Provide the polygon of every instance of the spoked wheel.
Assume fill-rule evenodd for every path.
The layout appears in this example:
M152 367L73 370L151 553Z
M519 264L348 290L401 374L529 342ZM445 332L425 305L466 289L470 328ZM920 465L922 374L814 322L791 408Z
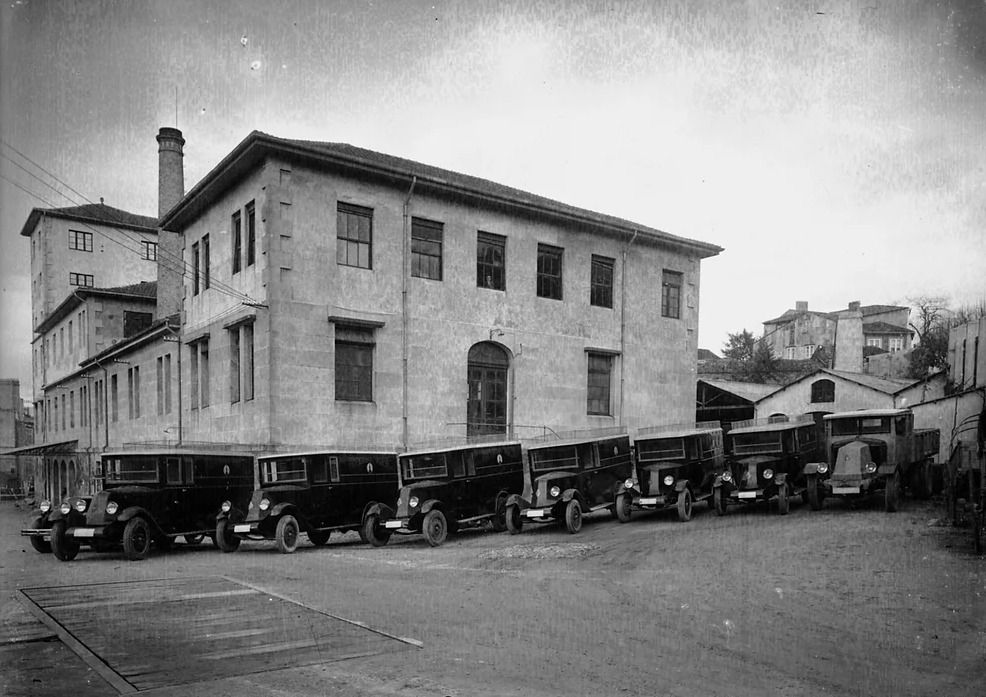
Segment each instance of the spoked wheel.
M362 536L368 543L375 547L381 547L387 544L391 533L380 525L380 519L379 514L373 513L366 517L361 528Z
M677 500L677 514L680 522L687 522L691 520L693 502L691 493L689 489L685 488L679 492Z
M900 498L901 480L899 471L895 470L893 474L886 479L884 495L885 512L893 512L897 511L900 505Z
M574 499L568 502L565 509L565 525L569 533L574 534L578 533L582 526L582 512L581 507L578 501Z
M189 534L183 535L183 539L185 544L190 545L197 545L201 543L205 537L205 533L199 533L195 534Z
M520 506L516 504L511 504L506 507L505 519L507 529L510 534L517 534L522 531L523 523Z
M310 530L307 534L310 541L316 546L324 546L328 541L330 537L331 531L327 530Z
M629 522L631 517L631 500L630 495L626 493L622 493L617 496L615 504L615 511L617 519L622 523Z
M66 536L67 524L65 520L58 520L52 525L51 532L51 550L55 557L62 561L72 561L77 555L80 548L80 544L76 539Z
M151 537L150 528L146 520L141 517L137 517L128 521L124 529L122 539L124 552L127 558L132 561L142 560L146 557L149 551L151 543Z
M713 490L712 505L717 516L722 516L726 514L727 508L726 498L721 487L717 487Z
M779 515L784 515L788 514L790 506L788 491L788 487L786 483L778 486L777 495L777 507Z
M223 553L230 553L237 550L241 542L240 538L233 533L233 524L227 519L220 519L217 523L214 539L216 545Z
M495 532L502 532L507 529L506 517L506 495L501 493L497 497L495 503L494 514L491 519L492 530Z
M299 525L296 519L293 515L288 514L281 517L278 521L275 531L275 540L279 551L286 554L293 553L296 549L298 544L299 530Z
M35 551L44 554L51 553L52 549L50 541L45 541L41 535L32 535L30 538L31 545ZM36 530L43 529L42 518L39 516L34 518L31 524L31 528Z
M443 512L439 510L431 510L425 515L422 525L422 532L429 545L433 547L440 546L447 539L448 531L448 524L445 516Z
M820 484L817 475L811 475L807 477L806 490L806 495L807 501L812 510L820 510L822 506L822 502L820 488Z

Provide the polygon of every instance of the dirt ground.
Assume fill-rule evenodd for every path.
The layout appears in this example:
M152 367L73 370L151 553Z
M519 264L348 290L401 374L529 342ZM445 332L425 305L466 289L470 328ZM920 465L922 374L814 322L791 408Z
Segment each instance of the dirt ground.
M679 524L672 513L638 513L624 526L604 511L588 517L581 533L573 536L558 527L528 526L521 535L465 533L432 550L420 537L394 539L389 546L375 550L350 533L317 550L304 542L294 555L280 555L269 542L245 543L236 554L223 555L209 545L129 563L119 554L82 553L69 564L35 553L16 532L27 514L7 502L0 507L0 588L3 600L0 629L23 636L33 620L21 616L15 589L30 586L219 575L257 585L317 609L422 642L422 647L336 663L249 674L207 683L211 696L252 694L305 695L626 695L980 695L986 693L986 558L973 554L970 534L942 523L940 504L908 502L901 512L886 515L876 503L850 509L842 502L828 500L820 512L796 505L784 518L759 508L733 508L721 519L697 504L693 521ZM66 660L61 682L50 675L41 680L23 667L1 684L9 694L45 694L86 673ZM148 695L202 694L205 685L153 689Z

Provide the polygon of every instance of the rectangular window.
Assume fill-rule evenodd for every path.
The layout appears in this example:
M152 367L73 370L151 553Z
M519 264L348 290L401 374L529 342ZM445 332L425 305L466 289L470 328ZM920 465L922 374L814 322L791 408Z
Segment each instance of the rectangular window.
M94 417L94 424L99 426L102 422L102 407L103 403L102 399L103 389L103 383L100 379L94 382L95 387L94 392L94 407L93 411Z
M210 244L209 235L204 235L202 239L202 255L203 277L202 284L203 290L210 288Z
M199 397L198 382L199 369L198 362L198 346L195 342L189 345L190 395L190 405L191 409L198 409L198 401Z
M890 352L898 352L903 350L903 337L890 337L888 340L888 348Z
M230 400L232 404L240 401L241 382L240 371L240 326L235 326L228 329L229 343L229 378Z
M139 365L128 369L128 415L130 419L136 419L140 418L140 382Z
M199 373L198 377L199 389L199 405L203 408L209 406L210 400L210 384L209 361L209 342L206 340L198 342L199 356L198 363Z
M537 296L547 298L561 300L562 296L563 266L562 268L563 249L545 244L538 244L537 259Z
M411 248L411 273L413 277L423 278L442 281L442 271L443 223L436 222L412 217Z
M169 353L164 358L164 414L170 414L172 409L171 396L171 354Z
M372 401L372 387L374 340L373 331L358 327L351 327L337 324L335 330L335 400L340 401Z
M88 274L73 272L69 272L69 282L71 286L88 287L94 287L94 277L92 274Z
M591 262L591 280L590 301L591 305L608 308L613 308L613 273L615 260L607 257L592 255Z
M69 246L71 250L93 252L93 232L69 230Z
M242 256L242 228L241 213L238 211L231 215L231 230L232 238L231 242L232 250L232 274L236 274L241 270Z
M477 232L477 287L499 290L505 290L505 247L506 237L481 231Z
M683 273L665 270L664 269L662 277L662 307L661 312L663 317L679 319L681 314L681 291L683 279Z
M372 268L372 209L339 202L337 206L337 264L368 269Z
M591 415L611 415L611 381L613 365L613 357L610 355L587 352L588 362L587 401L587 413Z
M74 429L75 426L75 413L76 409L75 402L75 390L70 391L70 395L69 426Z
M252 200L246 207L246 266L250 266L254 264L256 260L256 225L255 206Z
M117 423L119 415L118 406L118 374L113 374L110 379L110 388L111 414L112 422Z
M80 426L84 428L88 425L88 403L87 399L88 395L88 390L86 386L81 386L79 390L79 404Z
M156 380L157 412L158 416L163 415L164 411L164 357L158 356L156 363Z
M868 337L866 340L866 345L873 347L882 348L882 337Z
M241 346L242 356L241 354L242 384L242 396L245 402L254 399L254 329L253 324L244 324L242 327Z
M157 257L158 243L149 241L142 241L142 245L141 258L145 260L156 261Z
M193 269L193 287L192 291L193 295L197 295L200 291L200 276L201 272L199 248L200 246L198 242L192 244L191 250Z
M209 404L210 385L209 364L209 343L208 338L204 338L189 344L190 360L190 409L206 408Z
M73 325L74 323L70 320L68 324L68 348L70 355L74 348Z
M62 414L61 421L61 430L65 430L67 421L66 417L67 411L66 399L66 395L63 393L61 396L61 410Z

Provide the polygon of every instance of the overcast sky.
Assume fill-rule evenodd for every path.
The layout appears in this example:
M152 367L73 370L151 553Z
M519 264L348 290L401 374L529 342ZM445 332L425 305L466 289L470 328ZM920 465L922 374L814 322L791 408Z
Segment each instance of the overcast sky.
M92 200L153 217L157 211L157 129L176 124L184 132L186 189L195 184L253 129L284 137L345 142L481 177L726 248L702 265L699 345L719 353L729 331L753 329L804 299L811 309L836 310L857 299L866 304L901 303L918 294L947 295L956 306L986 299L986 8L981 0L749 1L535 2L360 2L7 0L1 9L0 101L0 377L19 377L25 398L31 393L29 243L18 234L32 207L78 205L82 197L57 195L11 164L14 147Z

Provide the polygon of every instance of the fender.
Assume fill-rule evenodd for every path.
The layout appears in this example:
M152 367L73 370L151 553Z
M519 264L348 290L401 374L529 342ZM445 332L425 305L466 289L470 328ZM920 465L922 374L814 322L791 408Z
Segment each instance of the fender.
M295 506L293 502L281 502L271 507L268 512L268 517L276 518L286 514L291 514L298 518L298 515L295 511Z
M885 464L879 466L877 470L877 474L884 476L891 476L895 473L897 469L896 465L892 464Z
M530 503L526 500L519 494L512 494L508 496L505 506L516 505L522 510L530 507Z
M585 508L585 503L581 494L577 489L572 488L564 490L559 500L562 502L566 503L574 499L578 501L583 508Z
M138 506L134 506L125 509L118 514L115 522L120 523L125 523L138 516L144 517L152 529L153 534L160 536L165 534L151 514L144 508Z
M689 483L687 479L680 479L676 481L674 490L678 493L688 488Z
M444 505L442 501L437 499L429 499L422 504L420 510L422 515L426 514L432 510L440 510L444 512Z
M778 473L774 475L774 480L775 485L782 485L786 483L787 473Z
M220 511L217 515L215 521L217 525L221 520L226 520L232 523L237 523L242 522L245 518L245 513L236 508L232 508L229 512L224 512Z
M818 470L819 466L825 465L827 468L827 463L815 462L805 464L802 474L807 475L816 475L821 473Z
M368 516L375 514L382 519L387 519L395 517L395 510L386 504L378 502L369 502L365 508L361 520L365 521Z

